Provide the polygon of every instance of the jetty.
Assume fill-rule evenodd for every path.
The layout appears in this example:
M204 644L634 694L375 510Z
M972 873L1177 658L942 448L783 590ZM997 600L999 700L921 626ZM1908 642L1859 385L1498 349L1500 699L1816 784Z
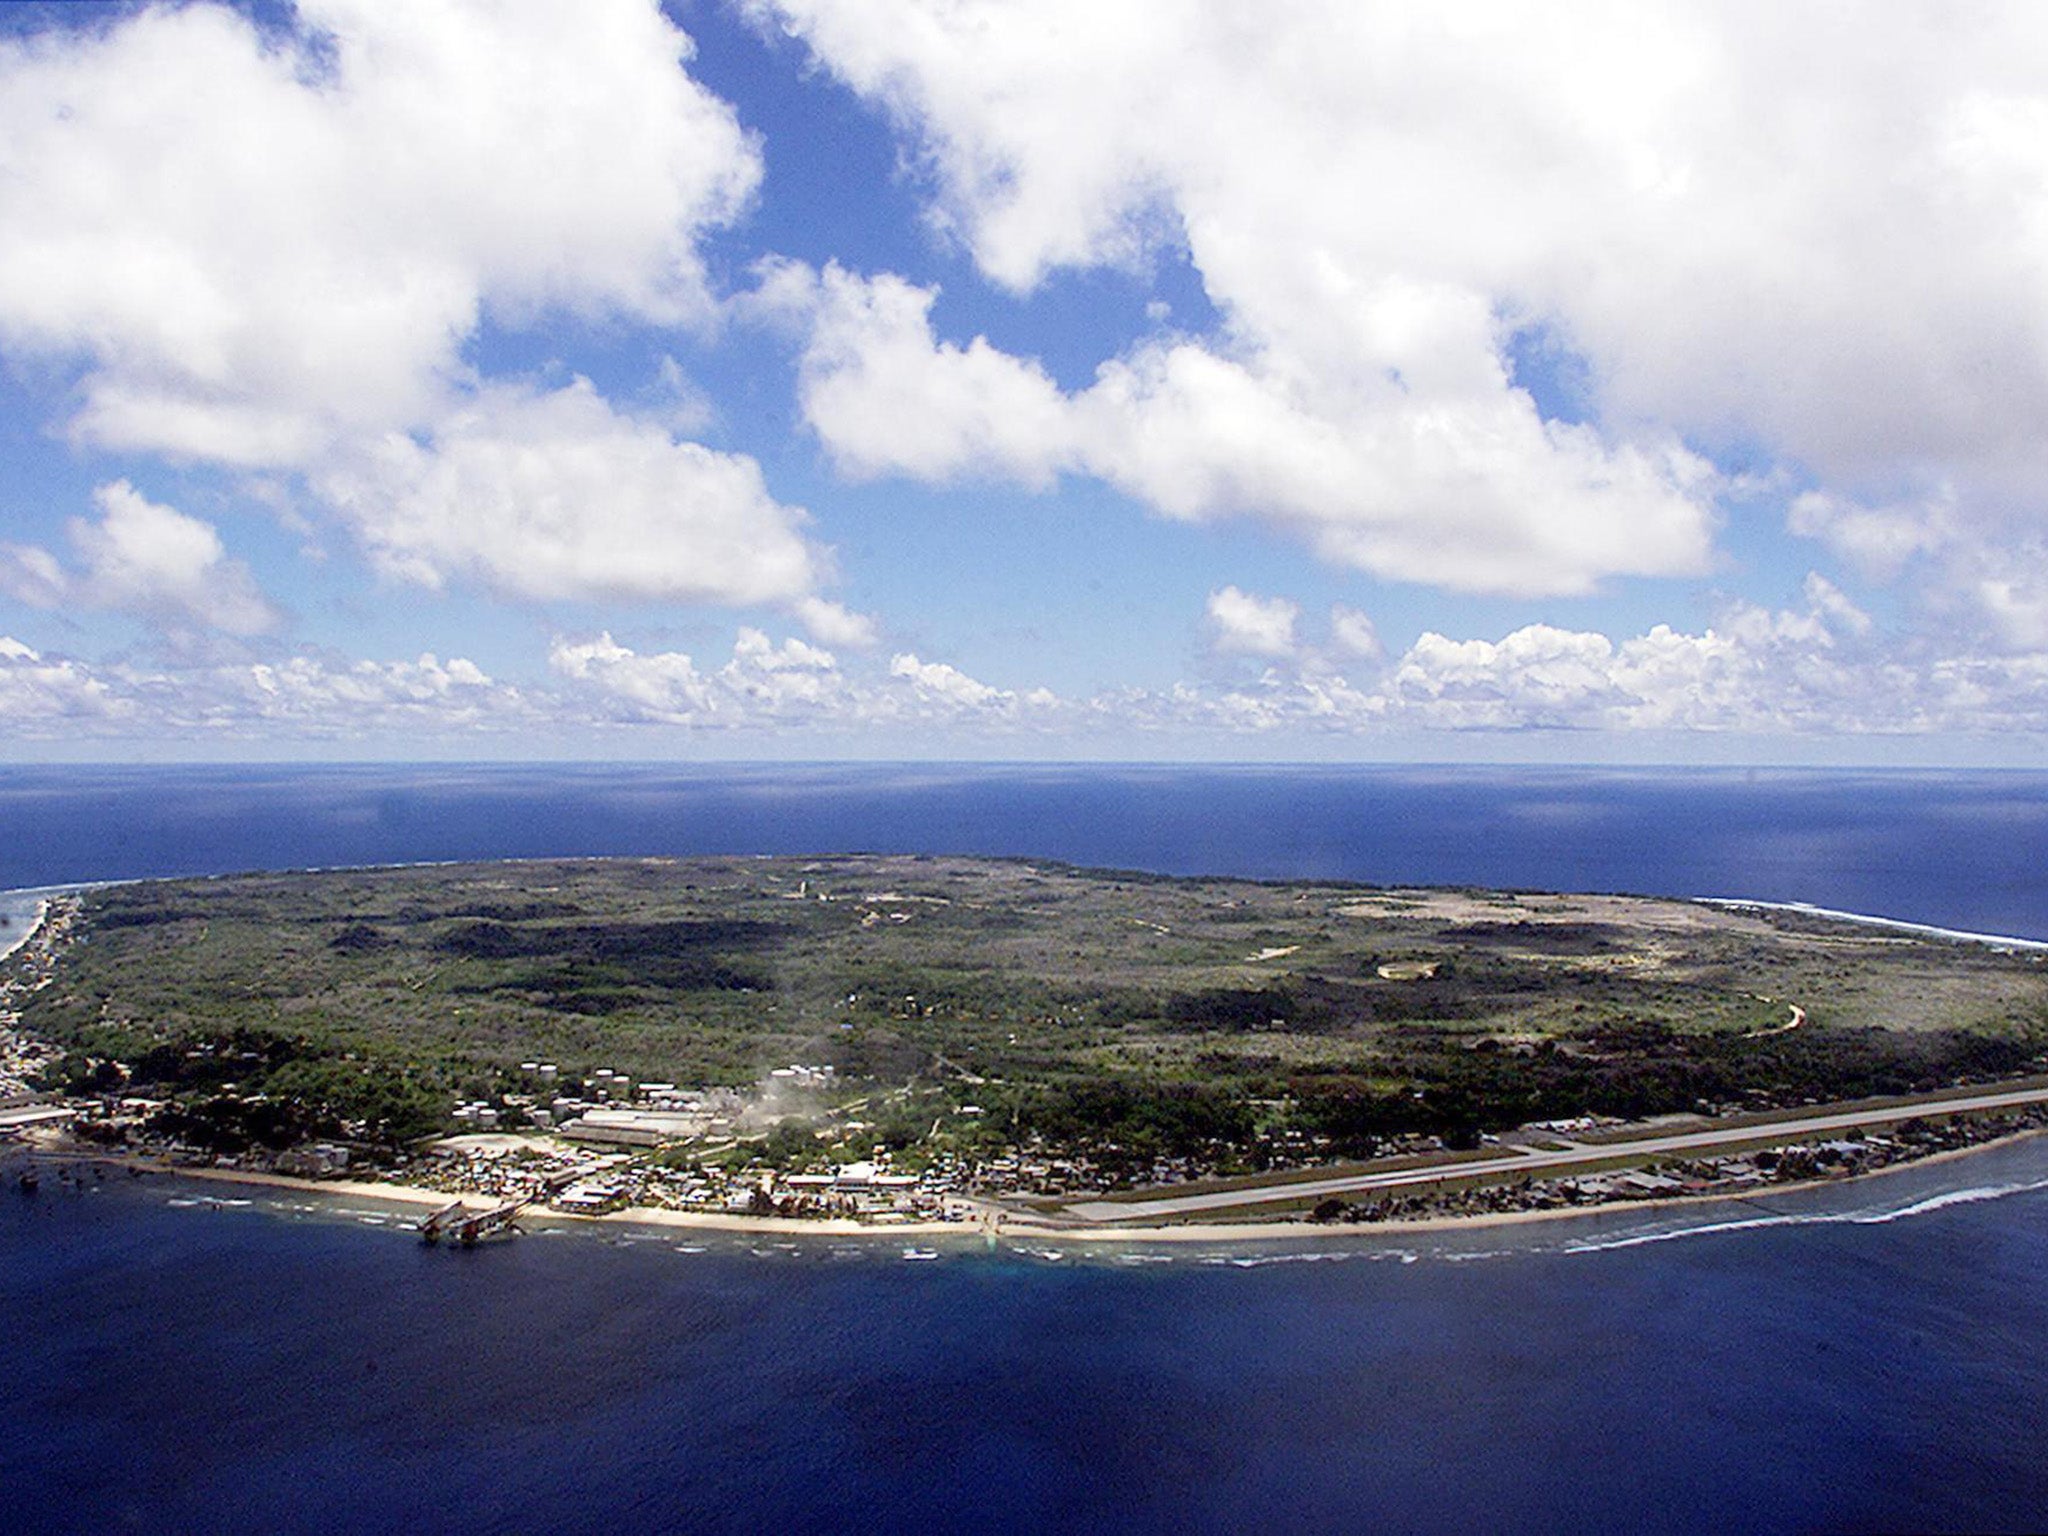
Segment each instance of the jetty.
M448 1231L452 1224L464 1218L467 1214L464 1200L458 1200L422 1218L416 1225L423 1242L430 1245L438 1242Z
M482 1212L456 1220L452 1227L454 1237L462 1246L471 1246L490 1237L516 1234L515 1217L532 1202L526 1198L505 1203Z

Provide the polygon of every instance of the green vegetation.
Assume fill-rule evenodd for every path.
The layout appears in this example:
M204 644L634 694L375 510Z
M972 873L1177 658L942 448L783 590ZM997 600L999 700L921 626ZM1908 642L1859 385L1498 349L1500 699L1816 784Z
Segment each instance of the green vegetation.
M152 1095L181 1138L225 1151L333 1134L393 1146L442 1127L455 1101L531 1091L521 1061L559 1062L566 1082L608 1067L641 1078L749 1089L771 1068L798 1061L835 1068L827 1144L795 1125L763 1151L792 1164L821 1147L985 1154L1032 1139L1086 1152L1111 1171L1182 1157L1220 1169L1370 1152L1398 1136L1438 1136L1454 1147L1530 1119L1770 1106L1995 1078L2048 1066L2048 970L2036 958L1807 917L1634 899L1159 878L1006 860L849 858L574 861L262 875L116 886L93 892L54 983L30 996L23 1024L68 1048L53 1081L76 1091Z

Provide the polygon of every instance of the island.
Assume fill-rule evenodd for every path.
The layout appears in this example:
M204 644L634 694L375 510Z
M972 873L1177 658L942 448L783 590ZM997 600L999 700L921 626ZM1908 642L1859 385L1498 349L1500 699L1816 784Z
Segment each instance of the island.
M60 1136L70 1150L228 1176L365 1180L437 1201L462 1221L525 1209L901 1228L1000 1222L1052 1233L1117 1233L1234 1221L1347 1223L1560 1210L1860 1172L2048 1121L2048 947L1746 902L1151 875L1014 859L841 855L567 860L308 871L115 884L53 896L0 975L0 1132Z

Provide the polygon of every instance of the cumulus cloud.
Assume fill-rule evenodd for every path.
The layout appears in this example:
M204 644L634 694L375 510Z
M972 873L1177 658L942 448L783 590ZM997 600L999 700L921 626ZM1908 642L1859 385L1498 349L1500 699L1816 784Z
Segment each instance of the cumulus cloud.
M2048 268L2048 20L2029 6L1888 9L1880 26L1853 9L1721 6L1688 0L1630 6L1626 28L1605 7L1462 6L1448 15L1328 1L1251 14L1223 3L1125 9L1072 0L1018 7L985 0L754 0L753 12L798 36L825 68L893 116L929 180L934 216L993 280L1025 293L1055 270L1187 258L1222 319L1213 338L1164 338L1109 360L1064 429L1029 362L919 336L923 312L891 287L850 318L826 306L812 389L828 405L833 378L886 377L898 400L932 399L933 431L821 408L814 423L843 463L923 475L984 470L1034 482L1068 467L1102 476L1174 516L1254 515L1290 529L1330 559L1389 577L1509 592L1574 592L1605 575L1699 571L1712 536L1714 481L1681 441L1746 441L1812 473L1847 512L1813 505L1801 516L1842 549L1885 564L1925 546L1926 519L1894 511L1947 484L1965 531L2041 522L2048 503L2048 328L2034 322ZM1511 366L1517 334L1540 331L1583 363L1594 427L1543 421Z
M1266 739L1291 748L1317 738L1373 743L1394 734L1555 732L1837 736L2039 733L2048 717L2048 647L1990 656L1968 647L1889 646L1836 588L1815 579L1800 605L1776 610L1736 602L1696 633L1659 625L1629 637L1535 623L1490 639L1425 632L1397 655L1345 662L1308 647L1269 662L1251 682L1115 689L1084 698L997 684L912 652L844 664L830 649L742 627L727 658L701 662L682 651L638 650L605 633L552 643L546 681L520 685L492 678L468 659L384 661L307 653L272 662L182 665L152 670L52 656L0 637L0 736L7 739L290 740L330 742L399 736L410 743L571 737L586 730L664 730L770 738L788 732L937 732L959 741L1111 742Z
M608 631L584 642L558 638L549 654L552 671L576 685L568 700L571 710L588 710L595 718L613 723L648 723L719 728L766 727L857 716L856 701L831 652L792 637L777 644L759 629L741 628L729 661L713 670L700 669L688 654L677 652L640 653L615 641Z
M137 713L132 703L85 665L71 659L51 658L11 636L0 635L0 720L6 720L8 734L40 737L67 730L118 726Z
M1267 736L1290 740L1336 735L1371 740L1388 731L1513 734L1533 731L1838 736L2040 731L2048 715L2048 641L1987 655L1966 634L1953 634L1945 646L1881 636L1870 617L1824 576L1811 574L1796 605L1778 609L1733 600L1696 633L1659 624L1631 637L1537 623L1492 638L1451 636L1427 630L1397 655L1386 656L1365 616L1338 605L1328 646L1296 645L1290 655L1271 657L1255 681L1217 686L1182 684L1157 692L1129 689L1064 706L1074 722L1115 719L1144 732Z
M1454 641L1430 631L1421 635L1393 670L1390 693L1405 708L1426 715L1435 724L1454 728L1556 726L1586 724L1598 714L1634 702L1613 676L1614 648L1604 635L1568 632L1538 623L1513 632L1497 643L1480 640Z
M50 609L60 606L71 589L71 581L58 559L48 549L32 545L0 544L0 592L36 608Z
M1294 630L1300 607L1290 599L1258 597L1231 585L1210 593L1205 607L1216 650L1268 657L1283 657L1293 653L1296 644Z
M1527 593L1583 591L1604 575L1696 572L1707 560L1713 471L1667 435L1614 446L1589 427L1545 421L1493 360L1476 380L1427 389L1419 359L1400 370L1376 364L1341 382L1308 375L1271 344L1228 352L1194 341L1149 344L1102 365L1091 388L1064 394L1042 368L975 340L963 348L936 338L929 319L935 294L887 273L867 281L830 268L808 285L776 276L775 303L808 302L810 327L799 368L799 397L807 420L843 471L861 478L896 472L935 482L997 475L1042 489L1064 473L1092 474L1177 519L1255 516L1294 534L1334 564L1451 588ZM1494 326L1476 299L1458 324L1477 331L1473 344L1491 360Z
M729 109L676 66L689 44L651 5L560 6L527 1L390 7L375 0L301 0L297 34L263 36L249 19L215 5L149 8L109 28L0 44L0 338L16 352L85 360L76 433L94 443L250 465L304 464L335 438L432 417L448 380L464 373L459 349L487 311L515 321L547 307L682 322L707 310L698 236L734 217L754 193L760 155Z
M493 724L506 728L520 723L518 690L502 688L471 661L459 657L443 662L430 652L411 662L346 661L306 654L281 662L217 668L204 675L209 686L201 695L201 718L210 725L241 729L255 722L317 736L344 736L423 723L436 731L457 732Z
M614 723L652 723L726 730L770 728L802 724L852 728L935 721L1007 727L1034 711L1046 711L1060 702L1044 689L1020 695L983 683L948 663L923 661L913 654L895 654L885 666L850 676L833 653L792 637L776 644L761 630L742 628L728 662L708 670L683 652L641 653L619 643L607 632L587 640L557 639L550 653L550 669L573 686L563 705Z
M98 486L93 495L102 515L97 523L74 518L69 531L83 567L69 571L48 551L36 546L0 546L0 589L36 607L74 606L126 612L166 630L211 629L234 635L252 635L275 629L282 616L262 594L245 563L229 558L213 525L146 499L124 480Z
M536 600L609 596L733 603L794 602L808 595L819 574L816 554L798 531L804 515L773 500L754 459L675 440L663 426L617 413L585 380L545 393L519 385L489 385L423 437L391 432L337 462L316 479L322 495L349 519L380 568L435 589L452 579L472 579L502 594Z
M938 482L971 475L1004 475L1044 488L1073 455L1067 402L1043 369L1000 352L980 337L964 348L935 341L928 318L937 293L886 274L867 282L831 265L815 276L795 263L781 264L769 289L775 303L810 322L797 385L802 410L843 471L862 478L898 471Z
M921 661L916 655L906 653L892 657L890 675L907 683L921 701L951 706L979 707L991 704L1008 702L1013 696L976 680L947 663Z
M342 516L381 570L430 586L466 581L517 598L797 604L835 640L856 636L861 619L815 596L825 555L802 534L803 514L774 500L754 459L676 439L694 394L672 360L662 366L655 419L618 412L583 379L557 390L478 379L463 352L487 319L514 328L562 316L707 327L720 323L699 243L746 209L762 175L759 149L728 107L686 73L691 44L653 5L636 0L577 8L530 0L391 7L371 0L303 0L288 31L267 32L222 5L147 8L101 29L0 43L0 350L78 373L72 432L82 443L304 475L314 509ZM18 555L2 578L17 595L45 586L49 571Z
M2035 543L2021 549L2002 551L1957 573L1957 597L1962 613L1988 630L1987 638L1995 653L2027 653L2048 650L2048 580L2041 575L2048 548Z
M1802 587L1803 594L1815 615L1830 626L1833 631L1859 637L1869 636L1875 628L1872 619L1837 586L1819 573L1808 573Z
M1852 733L1963 728L1983 699L1972 700L1945 686L1932 657L1911 661L1867 643L1871 621L1834 586L1815 574L1804 585L1805 608L1774 611L1739 601L1727 607L1714 625L1690 635L1663 624L1617 642L1604 634L1540 624L1524 626L1495 641L1426 632L1388 665L1371 699L1370 716L1429 729L1518 731L1533 729L1771 733L1806 730Z
M814 596L807 596L797 600L791 609L811 634L825 644L863 650L876 644L879 638L874 620L869 616L850 611L841 604Z
M1819 541L1867 574L1883 580L1895 576L1912 559L1946 550L1957 537L1957 510L1953 487L1945 487L1939 494L1904 503L1870 507L1849 498L1818 491L1803 492L1788 504L1786 518L1790 533Z
M530 727L534 718L517 689L496 683L466 658L442 662L430 653L406 663L306 654L275 662L188 665L158 670L48 656L10 637L0 636L0 717L12 739L144 738L158 743L175 738L198 741L290 738L335 742L381 733L466 735L480 729Z
M1330 618L1331 641L1336 651L1342 656L1367 660L1377 659L1382 653L1383 648L1375 625L1368 614L1338 603L1332 607Z
M591 685L631 717L673 723L688 723L705 716L710 706L709 686L687 654L666 653L644 656L616 643L607 631L586 642L557 641L550 651L549 664L560 676Z

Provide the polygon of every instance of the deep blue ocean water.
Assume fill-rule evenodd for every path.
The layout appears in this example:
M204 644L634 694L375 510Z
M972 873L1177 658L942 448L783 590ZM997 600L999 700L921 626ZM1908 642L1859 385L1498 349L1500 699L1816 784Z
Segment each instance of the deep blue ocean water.
M30 1531L1147 1531L2044 1529L2048 1513L2048 1143L2045 1138L1808 1194L1440 1235L1352 1233L1253 1248L1114 1249L1062 1260L965 1239L913 1264L888 1240L791 1244L559 1228L470 1255L423 1249L378 1208L258 1193L224 1208L164 1179L46 1180L35 1197L0 1189L0 1527ZM709 768L0 770L0 885L325 864L548 854L879 849L1005 853L1147 869L1725 895L1805 901L1966 929L2048 938L2048 775L1277 769Z

